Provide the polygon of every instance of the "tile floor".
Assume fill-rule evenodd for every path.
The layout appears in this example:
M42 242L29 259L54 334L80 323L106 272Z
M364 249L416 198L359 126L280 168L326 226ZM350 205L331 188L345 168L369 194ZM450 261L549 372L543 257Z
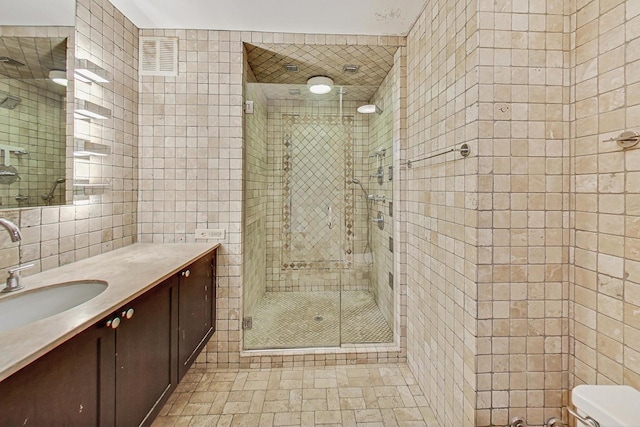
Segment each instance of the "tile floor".
M286 368L240 370L191 368L159 414L151 427L196 426L240 426L244 427L281 426L367 426L371 427L412 426L438 427L433 414L407 366L403 364L375 364L322 367Z
M366 343L388 343L393 341L393 333L376 303L372 294L364 291L331 291L325 292L316 291L312 292L266 292L253 315L252 329L244 332L246 349L302 348L309 347L329 347L340 346L341 342L349 344Z

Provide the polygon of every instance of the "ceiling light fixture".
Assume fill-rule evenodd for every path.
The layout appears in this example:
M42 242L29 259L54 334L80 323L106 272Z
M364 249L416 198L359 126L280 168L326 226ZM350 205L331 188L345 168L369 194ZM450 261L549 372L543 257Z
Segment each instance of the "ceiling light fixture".
M308 79L307 84L309 91L314 94L326 94L330 92L334 83L332 79L326 76L315 76Z
M363 105L358 107L357 110L359 113L366 114L370 114L375 113L380 114L384 111L377 106L378 105L372 104L366 104L368 105Z
M62 70L52 69L54 70L50 70L48 76L50 80L59 85L67 87L66 86L68 85L68 81L66 75L66 71Z

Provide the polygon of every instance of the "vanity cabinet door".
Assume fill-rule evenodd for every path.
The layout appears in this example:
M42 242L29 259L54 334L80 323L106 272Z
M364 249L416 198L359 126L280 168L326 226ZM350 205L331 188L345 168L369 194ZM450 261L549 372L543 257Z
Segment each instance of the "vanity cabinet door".
M113 361L115 336L111 330L100 326L94 326L59 346L0 383L0 426L40 426L59 425L79 427L113 425L110 412L113 402Z
M198 260L179 273L178 307L179 317L178 323L179 327L178 334L178 370L179 380L183 377L211 336L214 330L215 322L215 251Z
M116 330L115 385L115 426L130 426L149 425L177 383L176 355L175 351L177 347L175 330L176 312L172 305L177 287L177 278L173 277L162 283L125 306L116 315L122 320Z

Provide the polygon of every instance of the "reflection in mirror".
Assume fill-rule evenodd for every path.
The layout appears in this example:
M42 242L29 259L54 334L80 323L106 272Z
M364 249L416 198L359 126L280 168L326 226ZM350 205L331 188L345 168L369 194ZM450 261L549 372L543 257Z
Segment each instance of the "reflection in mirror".
M66 175L65 170L66 140L66 101L67 87L63 85L67 74L67 38L29 37L2 37L0 39L0 208L28 207L65 204ZM52 78L59 79L57 84Z

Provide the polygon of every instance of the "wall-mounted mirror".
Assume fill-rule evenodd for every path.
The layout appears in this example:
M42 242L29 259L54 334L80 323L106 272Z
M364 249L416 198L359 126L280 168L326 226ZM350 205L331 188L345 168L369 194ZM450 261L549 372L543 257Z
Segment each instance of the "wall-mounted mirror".
M71 183L69 179L72 175L73 115L68 113L73 105L73 85L66 87L53 82L51 78L68 77L69 64L73 64L76 14L76 0L22 0L4 11L0 17L0 209L72 203Z
M66 191L67 114L68 90L66 82L69 59L67 37L55 37L7 36L3 34L0 38L0 208L30 207L65 204L67 200Z

